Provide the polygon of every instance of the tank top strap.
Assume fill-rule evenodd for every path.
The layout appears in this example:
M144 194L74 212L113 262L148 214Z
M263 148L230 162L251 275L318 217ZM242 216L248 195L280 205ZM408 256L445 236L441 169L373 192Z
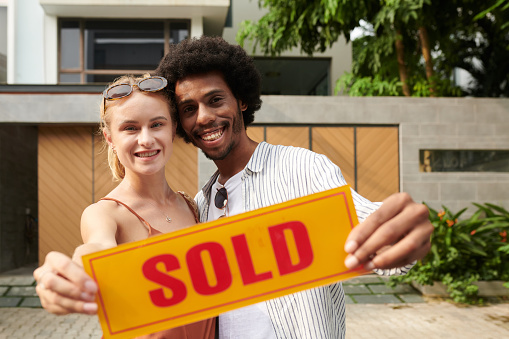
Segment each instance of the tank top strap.
M196 203L195 200L186 193L182 191L178 191L179 194L183 197L187 204L189 208L192 212L194 216L196 223L198 223L200 222L199 217L198 208Z
M137 217L146 227L148 231L149 236L151 236L153 232L152 231L153 229L149 223L138 214L131 208L129 206L122 202L116 199L108 197L104 197L98 200L108 200L113 201L117 203L122 205Z

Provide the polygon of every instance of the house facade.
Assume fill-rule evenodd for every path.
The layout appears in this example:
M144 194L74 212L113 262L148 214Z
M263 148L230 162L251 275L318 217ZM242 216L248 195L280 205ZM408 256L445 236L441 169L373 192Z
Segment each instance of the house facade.
M171 45L189 37L220 35L233 44L241 20L256 20L264 14L254 0L0 0L0 272L42 259L50 250L57 250L69 254L81 243L79 220L83 209L106 194L115 186L106 164L101 137L97 134L100 94L106 83L124 73L139 74L152 71ZM442 204L454 210L469 206L473 202L490 202L509 207L509 133L509 101L504 99L476 99L352 98L332 95L335 80L351 67L351 48L342 39L324 53L312 56L301 55L298 50L287 52L277 58L268 58L247 46L263 76L263 105L248 133L254 140L303 147L325 154L340 166L349 184L371 200L381 200L393 192L408 191L416 201L423 201L438 209ZM195 194L216 168L192 146L177 139L173 156L165 172L172 188Z

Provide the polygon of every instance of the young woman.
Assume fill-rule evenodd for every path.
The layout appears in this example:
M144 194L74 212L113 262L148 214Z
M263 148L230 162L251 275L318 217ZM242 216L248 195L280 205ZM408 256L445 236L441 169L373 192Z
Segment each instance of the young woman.
M84 244L76 249L72 260L81 266L81 256L125 243L143 239L158 234L171 232L198 223L198 216L195 201L183 192L173 192L165 178L165 166L173 152L173 142L176 131L176 116L168 99L162 90L167 84L166 79L147 75L140 78L124 76L112 83L103 93L103 103L101 107L101 129L108 146L108 161L114 177L120 181L119 185L106 196L84 210L81 221L81 231ZM73 299L64 297L58 290L62 285L69 290L80 288L79 283L72 280L72 273L58 271L48 263L47 257L45 265L33 272L38 284L37 290L43 306L52 313L63 314L74 312L95 313L91 303L87 304ZM215 338L215 318L153 334L142 338ZM66 263L61 254L53 254L51 258Z

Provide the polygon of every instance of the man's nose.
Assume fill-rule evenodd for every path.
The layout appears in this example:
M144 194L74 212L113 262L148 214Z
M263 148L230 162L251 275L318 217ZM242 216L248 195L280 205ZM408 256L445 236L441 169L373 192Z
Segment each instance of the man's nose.
M196 124L199 125L207 125L213 121L215 120L216 116L212 109L209 108L204 105L200 105L200 107L198 108Z

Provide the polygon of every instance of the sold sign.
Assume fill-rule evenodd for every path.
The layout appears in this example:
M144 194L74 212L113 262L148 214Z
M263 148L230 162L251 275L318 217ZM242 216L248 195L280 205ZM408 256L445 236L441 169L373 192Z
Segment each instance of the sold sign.
M129 338L159 331L212 317L230 310L269 299L349 278L365 273L364 269L350 270L343 265L346 254L343 249L348 233L358 223L349 185L304 197L280 204L198 225L182 230L123 245L82 257L85 270L98 284L98 314L105 338Z

